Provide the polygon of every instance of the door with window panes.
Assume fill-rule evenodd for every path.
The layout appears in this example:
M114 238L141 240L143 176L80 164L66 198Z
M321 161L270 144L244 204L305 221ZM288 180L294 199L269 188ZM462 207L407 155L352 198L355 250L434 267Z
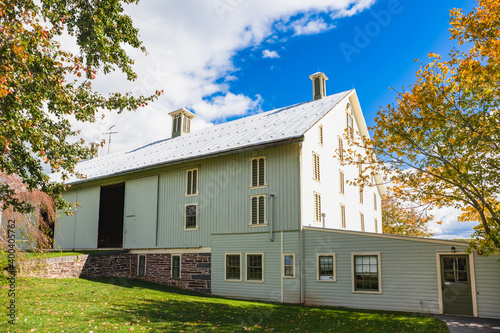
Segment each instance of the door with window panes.
M443 310L444 314L473 316L472 299L469 259L467 255L442 255L440 259L441 263L441 280L442 294Z

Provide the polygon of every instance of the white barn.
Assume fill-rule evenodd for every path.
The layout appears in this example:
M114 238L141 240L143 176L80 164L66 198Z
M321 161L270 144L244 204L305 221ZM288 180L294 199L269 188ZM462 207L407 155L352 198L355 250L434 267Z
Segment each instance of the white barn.
M378 184L362 189L345 183L358 174L358 165L341 166L335 155L346 144L342 136L346 129L369 136L355 89L327 96L325 86L327 78L322 72L310 76L313 83L313 100L239 119L190 133L190 122L195 115L184 108L173 112L172 137L146 146L81 162L76 169L86 178L69 180L71 187L64 198L81 206L75 214L61 219L56 231L55 249L126 249L127 253L122 265L109 270L108 275L128 276L230 297L250 298L283 302L500 318L500 267L496 261L498 256L485 257L476 253L465 254L466 243L441 240L382 235L381 204L384 188Z

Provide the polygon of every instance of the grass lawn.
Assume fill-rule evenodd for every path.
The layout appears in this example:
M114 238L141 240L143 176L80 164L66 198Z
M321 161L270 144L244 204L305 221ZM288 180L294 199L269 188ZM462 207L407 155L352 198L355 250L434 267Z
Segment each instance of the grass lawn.
M248 301L239 301L213 297L137 280L116 278L95 280L71 279L47 279L19 278L17 282L16 295L17 320L15 326L8 324L6 314L7 288L1 293L2 315L0 322L0 332L143 332L148 331L157 332L241 332L246 331L269 332L448 332L446 324L432 316L404 313L356 310L341 308L311 307Z

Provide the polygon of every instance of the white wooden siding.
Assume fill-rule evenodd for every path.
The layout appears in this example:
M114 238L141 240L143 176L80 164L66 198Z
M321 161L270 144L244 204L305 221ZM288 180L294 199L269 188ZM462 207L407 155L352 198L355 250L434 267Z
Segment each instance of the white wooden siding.
M305 302L309 304L398 311L433 313L439 313L438 282L436 258L436 253L443 252L449 253L452 245L456 248L456 253L464 253L465 246L453 245L435 242L424 242L411 239L378 237L362 233L334 232L306 229L304 233L305 255ZM500 273L500 266L495 262L499 256L486 257L474 254L474 259L478 308L478 317L500 318L500 283L498 277ZM380 252L381 258L382 294L360 294L352 292L351 254L355 252ZM316 281L316 254L321 252L336 253L337 282L326 284Z
M271 242L269 233L221 234L212 235L212 293L216 295L249 299L260 299L281 302L281 283L283 279L283 302L300 303L300 279L299 274L300 270L299 253L299 232L283 232L283 253L295 253L295 260L296 278L281 278L281 233L276 232ZM264 263L264 283L246 282L246 253L263 253ZM224 281L224 253L242 253L242 282Z

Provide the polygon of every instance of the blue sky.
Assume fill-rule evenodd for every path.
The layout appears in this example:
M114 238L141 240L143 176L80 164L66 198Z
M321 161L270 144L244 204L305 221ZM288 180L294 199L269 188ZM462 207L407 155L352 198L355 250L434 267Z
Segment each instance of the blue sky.
M433 52L444 55L455 45L449 38L449 8L464 8L468 13L476 2L466 0L458 1L443 0L437 1L378 1L368 9L351 17L327 21L337 27L326 32L290 38L284 43L264 43L258 47L251 47L240 52L234 57L239 70L236 75L239 79L231 84L231 91L244 93L247 95L260 94L263 100L262 109L267 110L311 99L310 81L307 76L319 70L328 75L327 88L328 94L350 89L354 87L357 91L367 124L371 126L379 108L395 101L395 93L390 91L389 87L399 90L413 83L420 64L416 59L426 63L428 53ZM262 58L262 53L265 49L277 52L279 58Z
M136 112L107 115L99 124L79 124L85 141L103 140L103 131L115 124L111 153L121 151L162 139L170 136L171 120L167 113L185 106L198 116L193 123L194 130L255 113L312 100L312 84L308 76L320 70L328 76L327 95L356 88L368 126L372 125L379 107L395 102L395 93L390 91L389 86L399 90L412 84L420 64L415 58L426 64L429 51L445 56L455 43L449 40L449 10L456 7L468 12L477 4L471 0L377 0L202 0L165 1L141 0L139 5L126 7L131 16L148 51L147 57L134 49L128 52L136 61L135 68L139 79L132 83L126 81L121 73L108 76L99 75L94 86L101 91L131 91L136 94L152 94L156 89L166 92L159 100ZM436 226L437 236L451 238L465 237L471 234L471 224L456 223L456 211L449 210L436 212L436 217L445 221L442 226Z

